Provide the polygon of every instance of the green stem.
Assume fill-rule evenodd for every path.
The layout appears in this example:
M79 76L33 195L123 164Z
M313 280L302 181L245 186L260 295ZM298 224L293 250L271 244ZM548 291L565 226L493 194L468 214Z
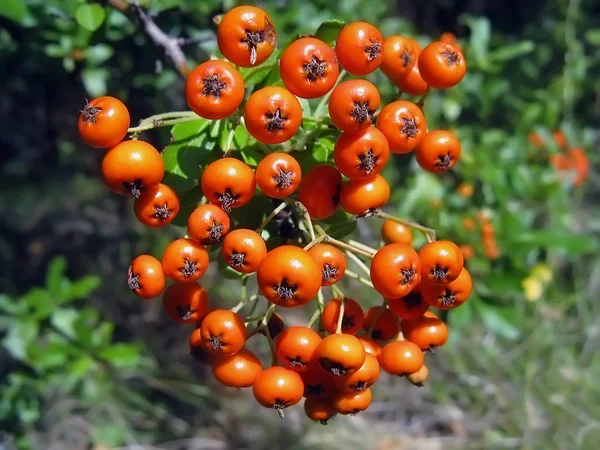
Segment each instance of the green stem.
M333 292L334 296L341 298L345 298L345 296L341 289L337 286L335 284L330 286Z
M223 157L226 157L229 153L230 152L234 137L235 133L236 125L232 125L232 129L229 132L227 141L223 153Z
M363 261L350 251L345 251L346 255L352 259L365 273L366 274L370 277L370 269Z
M367 336L372 339L372 334L379 320L380 319L387 308L387 302L385 298L384 297L381 307L369 328L367 332Z
M362 277L356 273L347 269L346 270L344 276L346 276L353 279L358 281L363 284L371 288L375 288L374 287L371 281L367 279Z
M385 213L379 210L376 214L380 218L393 221L414 229L418 230L426 237L429 242L436 240L436 233L434 229L426 227L417 223L407 220L398 218L389 214Z
M310 250L311 248L327 239L329 237L326 235L322 235L317 238L314 239L305 246L304 249L306 251Z
M343 69L340 72L335 84L333 88L324 96L322 98L320 102L315 110L315 114L317 117L321 115L322 115L321 111L328 103L330 97L332 93L335 88L342 80L345 76L347 72Z
M354 240L350 240L347 242L352 245L367 252L375 253L378 251L377 250L371 247L361 243Z
M336 329L336 334L341 334L342 330L343 319L345 311L345 307L346 299L342 295L341 300L339 314Z
M301 202L297 201L295 204L302 214L308 228L309 233L311 240L315 240L315 233L311 217L307 209Z
M191 111L186 111L182 112L173 112L154 115L142 120L138 126L129 128L127 132L137 135L141 132L161 127L174 125L179 123L183 123L200 119L198 115Z
M421 109L424 105L426 99L429 94L430 90L431 90L429 86L427 86L425 93L421 96L417 102L417 106Z
M308 328L311 328L312 326L316 321L316 320L320 318L321 314L321 309L319 308L317 308L310 319L307 325Z
M266 226L282 211L290 204L295 201L291 199L283 199L283 202L275 208L263 222L255 231L260 235Z

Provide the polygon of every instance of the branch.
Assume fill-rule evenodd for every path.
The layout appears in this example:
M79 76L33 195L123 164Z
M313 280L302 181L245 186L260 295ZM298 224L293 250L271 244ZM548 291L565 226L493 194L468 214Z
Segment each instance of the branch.
M146 11L136 2L131 2L130 9L138 20L144 31L157 47L163 48L167 56L181 75L186 79L191 71L180 45L181 42L179 38L169 36L155 23L150 14ZM118 8L115 4L115 0L111 0L110 4Z

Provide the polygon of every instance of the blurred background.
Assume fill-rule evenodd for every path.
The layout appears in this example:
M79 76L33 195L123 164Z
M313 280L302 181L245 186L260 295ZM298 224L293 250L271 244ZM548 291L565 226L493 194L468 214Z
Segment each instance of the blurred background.
M106 94L121 98L131 110L132 123L158 112L186 109L182 78L136 20L127 0L3 0L0 4L0 194L0 363L0 449L72 450L305 449L596 448L600 439L600 360L597 356L600 331L600 293L598 133L600 114L600 15L588 0L433 0L429 1L319 0L255 2L268 11L278 31L280 46L299 34L312 34L325 19L366 20L380 27L383 35L406 34L426 45L446 31L456 35L470 66L465 80L454 89L430 94L424 107L429 128L447 127L455 131L464 145L462 159L450 173L435 177L418 169L412 158L393 157L385 172L394 190L386 211L435 227L439 236L461 243L477 288L468 303L448 315L450 343L427 359L432 378L423 389L386 377L376 385L372 408L356 417L339 417L325 427L306 420L301 407L291 408L282 422L272 411L257 407L250 391L233 391L217 385L207 368L189 359L187 341L191 329L167 321L159 301L144 302L131 295L123 279L132 257L145 252L159 256L168 242L186 231L175 226L159 231L147 229L135 219L131 200L108 193L99 175L101 152L85 146L78 138L75 121L86 100ZM216 49L214 16L238 4L232 1L206 0L140 0L166 35L178 37L191 66L208 58ZM215 267L202 281L212 294L211 304L228 307L238 302L239 281L223 282ZM363 242L378 246L380 224L367 220L354 232ZM168 129L142 135L160 149L169 142ZM398 93L380 74L372 76L388 102ZM354 287L364 305L379 303L377 296ZM289 315L289 323L305 323L308 310L301 309Z

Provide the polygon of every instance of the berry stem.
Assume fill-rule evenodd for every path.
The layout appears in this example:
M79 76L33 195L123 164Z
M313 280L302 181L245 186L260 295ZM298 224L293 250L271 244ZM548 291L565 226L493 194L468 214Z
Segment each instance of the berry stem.
M327 239L329 237L326 235L322 235L317 238L314 239L306 245L303 249L306 251L310 250L311 248Z
M318 307L315 311L307 324L307 328L311 328L316 321L321 317L321 309L319 308Z
M349 244L354 246L362 250L368 252L375 253L378 251L377 250L371 247L359 242L353 240L349 240Z
M367 279L362 277L356 273L347 269L346 270L344 275L348 277L358 281L363 284L371 288L375 288L374 287L370 280Z
M431 90L429 86L427 86L425 93L421 96L417 102L417 106L421 109L424 105L426 99L430 91Z
M223 150L223 157L227 157L230 152L232 145L235 133L236 127L235 123L229 132L226 144L224 149Z
M249 277L250 276L244 275L241 280L242 282L240 295L241 299L239 303L230 310L235 313L236 313L240 311L243 307L247 305L247 304L250 299L247 298L247 284ZM255 296L257 297L256 293Z
M372 339L372 335L377 323L387 308L387 302L385 298L384 297L381 307L373 321L367 332L367 336Z
M337 322L336 330L336 334L341 334L342 330L343 319L345 311L345 307L346 299L342 295L341 300L339 314Z
M370 278L370 270L368 266L353 253L350 251L345 251L346 255L352 259Z
M266 226L282 211L289 205L295 202L295 200L287 198L289 199L283 199L283 202L275 208L263 222L255 231L260 235Z
M182 123L201 119L198 115L191 111L182 111L178 112L171 112L163 113L151 116L142 120L137 127L132 127L128 129L127 133L133 134L133 138L137 138L140 132L162 127L174 125L178 123Z
M322 98L320 102L315 110L315 115L318 117L324 115L321 111L321 110L325 108L328 103L329 99L332 94L332 93L336 86L340 83L347 73L343 68L340 72L335 84L331 90L325 95Z
M329 236L326 236L325 242L350 251L364 256L372 259L375 253L365 251L355 246L336 239Z
M275 305L273 303L267 310L264 316L260 326L261 329L264 329L269 345L271 353L272 359L272 366L278 365L278 359L276 354L275 347L270 331L267 325L275 309Z
M345 298L345 296L342 291L339 287L335 285L330 285L331 288L334 296L341 298Z
M324 296L322 290L323 289L319 289L317 296L318 300L318 306L321 313L323 312L324 306Z
M376 214L380 218L393 221L414 229L419 231L427 238L428 242L436 241L436 233L434 229L426 227L417 223L407 220L398 218L389 214L385 213L379 210Z
M307 226L311 240L315 240L316 237L311 217L310 216L307 209L301 202L297 201L295 204L296 206L300 211L303 216Z

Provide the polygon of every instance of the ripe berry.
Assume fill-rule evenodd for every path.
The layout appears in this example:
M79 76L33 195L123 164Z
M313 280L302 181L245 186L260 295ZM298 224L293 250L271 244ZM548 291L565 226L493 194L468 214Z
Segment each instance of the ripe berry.
M413 238L411 230L409 227L394 221L390 220L385 220L382 226L381 232L383 240L388 244L395 243L399 243L407 245L411 245Z
M155 257L148 255L141 255L134 259L128 269L127 281L129 289L138 296L144 299L149 299L158 296L164 290L166 282L165 275L161 263Z
M207 314L202 321L200 332L202 341L202 345L208 352L223 356L233 355L242 349L246 341L246 328L244 322L240 316L229 310L216 310Z
M419 44L413 39L398 35L394 35L385 39L383 43L383 59L380 68L387 77L392 80L400 79L408 75L412 68L416 66L417 58L421 51Z
M421 264L421 275L424 282L431 284L444 285L456 279L461 272L464 265L464 259L459 247L452 242L441 240L429 243L422 247L419 252L419 257Z
M351 74L359 76L363 76L373 72L379 67L383 60L383 38L380 31L374 26L366 22L353 22L345 25L339 33L336 40L335 52L342 67Z
M264 370L256 377L253 387L253 392L256 399L263 407L276 409L282 419L284 416L284 409L297 403L302 399L304 388L302 380L297 372L278 366L274 366Z
M357 180L349 180L343 186L340 195L340 204L345 211L350 214L368 217L374 215L378 209L385 205L389 199L390 193L390 188L385 178L380 175L376 175L370 178Z
M323 339L317 348L317 358L320 365L325 371L337 377L349 375L359 370L362 366L366 357L366 352L363 345L355 336L347 334L332 334Z
M177 239L169 244L165 250L162 257L162 263L163 269L166 275L173 280L179 283L193 283L204 275L208 267L209 261L209 257L205 247L197 243L190 239Z
M205 204L196 208L190 215L187 222L188 234L193 240L203 245L208 245L217 243L229 232L230 226L230 219L226 212L221 208L215 205L209 204Z
M162 227L172 222L180 211L180 204L178 195L173 189L166 185L161 183L142 194L134 201L134 212L139 221L151 227Z
M212 371L215 378L222 384L229 387L241 388L252 386L258 376L262 371L262 366L260 360L253 353L246 349L242 349L234 355L221 358L212 365Z
M318 244L308 250L308 254L315 260L321 272L321 286L328 286L337 283L344 275L346 268L346 261L342 252L334 246L327 244Z
M343 82L333 89L328 106L330 116L334 125L344 132L348 132L355 133L368 128L371 124L374 115L376 111L380 106L381 101L379 92L375 86L367 80L357 79Z
M388 141L391 152L401 154L408 153L414 150L420 143L426 132L426 122L422 111L416 104L403 100L400 100L387 104L381 111L377 120L377 128L384 134Z
M461 81L465 75L466 71L466 61L461 51L454 45L437 41L424 48L418 59L418 64L420 73L424 81L433 88L442 89L453 87Z
M362 411L366 410L372 401L372 391L368 388L359 392L351 391L352 392L344 391L339 391L334 395L332 400L335 408L338 413L346 415L355 415Z
M366 129L351 133L345 132L340 135L336 142L334 149L334 161L336 166L341 173L351 179L356 180L363 180L371 178L381 172L387 164L389 157L389 147L386 137L376 128L371 126Z
M324 371L320 365L317 365L307 371L303 372L299 372L300 375L304 384L304 397L308 398L313 397L330 398L336 390L335 384L333 378L328 373Z
M457 278L444 286L434 285L427 283L422 283L421 288L421 293L425 301L433 307L444 310L458 307L467 301L472 291L472 279L467 269L463 268Z
M248 203L254 194L256 186L255 174L249 166L243 162L234 158L222 158L212 163L206 167L201 177L201 188L203 193L210 202L220 206L224 211L229 213L234 208L238 208Z
M348 376L336 378L336 385L339 390L354 392L359 392L371 387L378 379L380 374L380 365L376 357L368 353L366 355L365 361L359 370Z
M304 407L307 417L314 421L319 421L323 425L327 425L329 419L337 414L335 407L333 406L331 397L310 397L305 400Z
M423 387L429 376L429 369L424 363L421 368L417 372L407 375L406 377L410 383L414 385L419 387Z
M461 145L459 140L452 132L445 130L435 130L426 134L417 148L415 154L417 162L424 170L434 173L442 173L451 169L456 163L460 157L461 151Z
M181 284L177 283L168 287L163 295L163 307L166 314L170 319L178 323L185 324L195 323L202 319L208 312L208 294L204 288L198 284Z
M130 125L130 117L128 109L121 101L113 97L107 96L97 98L86 104L79 117L78 124L78 130L81 137L88 145L98 148L109 148L115 146L125 138L128 129Z
M382 368L391 375L405 376L416 372L421 369L424 363L424 358L423 353L419 347L413 343L405 340L391 342L384 346L380 358Z
M417 286L407 295L400 298L388 298L387 301L389 308L395 315L401 319L411 320L420 317L428 310L430 305L424 300L419 288L425 283L422 283Z
M285 153L271 153L263 158L258 165L256 171L256 176L258 185L262 192L269 197L281 199L292 195L301 183L301 168L295 158Z
M298 191L298 197L301 203L305 206L312 218L322 220L327 218L334 214L338 207L340 202L340 195L342 187L342 176L338 169L330 165L317 165L308 171L304 177Z
M283 366L299 372L307 371L313 367L316 362L316 349L321 341L321 337L313 330L304 326L295 326L287 329L280 333L275 342L276 353Z
M236 229L229 233L225 238L222 245L221 254L226 263L233 269L241 273L254 273L267 254L267 248L264 239L257 233L253 230L247 229Z
M409 294L413 289L421 281L421 262L415 250L409 246L404 244L394 243L385 246L378 251L373 258L370 269L371 280L376 290L387 298L398 298Z
M363 324L364 318L364 314L360 305L355 301L349 298L345 298L344 314L342 320L342 325L341 332L354 335L358 332ZM321 322L326 331L331 334L335 334L339 317L341 302L341 298L335 298L330 301L326 305L321 316Z
M448 330L446 325L431 311L427 311L422 317L414 320L403 320L401 323L401 329L404 336L407 340L417 345L420 349L424 351L428 350L433 352L437 348L443 346L446 342L448 338Z
M376 306L371 308L367 311L363 325L363 329L366 331L370 330L374 322L376 322L371 335L373 339L383 341L388 341L395 338L398 334L400 330L400 325L397 317L388 309L384 306Z

